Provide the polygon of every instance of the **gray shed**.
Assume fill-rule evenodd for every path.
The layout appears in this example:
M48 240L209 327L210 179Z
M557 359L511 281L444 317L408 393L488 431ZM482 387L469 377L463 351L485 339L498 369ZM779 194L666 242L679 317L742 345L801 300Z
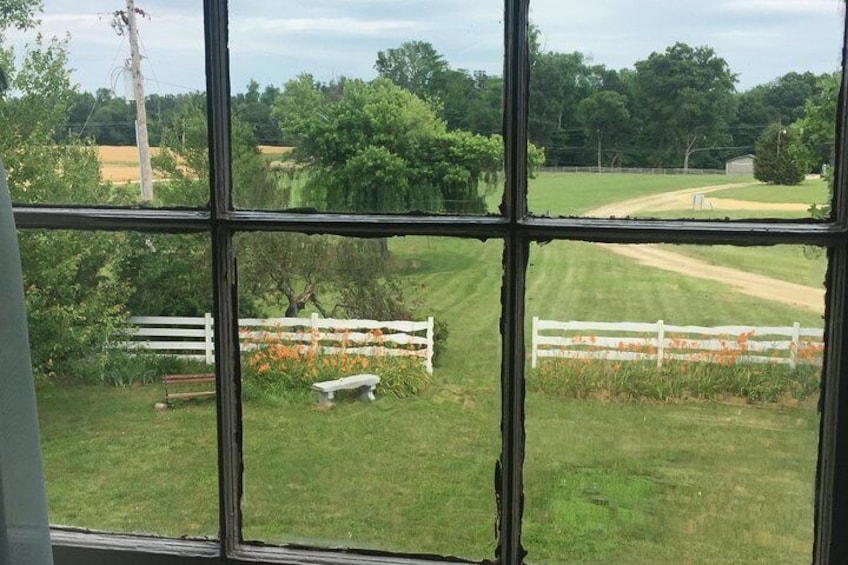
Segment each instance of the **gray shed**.
M754 165L755 155L751 154L746 154L726 161L726 175L740 175L753 176L754 172Z

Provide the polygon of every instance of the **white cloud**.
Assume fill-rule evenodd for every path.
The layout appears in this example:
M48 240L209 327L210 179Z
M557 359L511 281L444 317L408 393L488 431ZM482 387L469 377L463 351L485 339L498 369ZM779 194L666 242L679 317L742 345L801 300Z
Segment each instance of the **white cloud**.
M829 15L839 15L844 2L837 0L725 0L716 4L715 8L719 11L742 14L756 14L765 15L777 13L790 14Z
M278 34L282 32L303 33L331 33L345 35L368 36L379 36L389 33L414 33L422 31L427 28L420 22L405 20L372 20L344 17L332 18L327 16L317 18L247 18L235 20L232 25L231 30L232 36L250 35L258 33L271 34Z

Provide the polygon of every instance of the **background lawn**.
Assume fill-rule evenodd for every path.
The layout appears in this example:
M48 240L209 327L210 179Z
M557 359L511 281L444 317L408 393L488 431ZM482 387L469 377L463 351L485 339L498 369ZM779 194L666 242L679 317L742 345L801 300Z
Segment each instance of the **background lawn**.
M577 216L597 207L619 201L683 189L736 183L753 182L752 178L720 175L651 175L626 173L618 174L576 173L556 173L540 172L534 179L530 179L528 191L528 209L534 214L542 216Z
M382 394L370 405L342 398L331 411L316 410L308 390L244 402L244 538L249 540L382 549L454 555L479 560L493 557L496 504L492 487L500 447L499 326L502 243L408 236L389 240L391 256L419 313L447 321L450 333L430 387L420 396L400 400ZM812 544L812 502L818 426L814 400L751 407L738 399L677 401L672 403L577 400L531 391L527 401L526 499L524 541L533 563L792 563L809 561ZM165 394L160 385L121 388L40 384L38 393L51 522L101 530L215 537L217 529L217 487L214 401L189 401L162 413L152 408ZM561 319L682 323L822 326L816 314L733 292L726 286L640 266L596 245L577 241L532 246L527 287L527 316ZM819 276L822 261L801 260L796 247L743 249L697 247L678 249L740 266L768 263L773 277L812 282ZM628 196L599 194L599 184L577 199L584 210L613 200L682 187L680 180L718 184L707 177L648 177L664 186L633 185ZM630 185L616 175L585 175L607 183L611 192ZM554 180L536 195L560 190Z
M797 185L793 186L758 184L752 186L733 188L711 193L709 197L755 201L759 202L778 203L782 202L810 204L815 203L821 205L828 201L829 195L826 181L819 179L808 179Z

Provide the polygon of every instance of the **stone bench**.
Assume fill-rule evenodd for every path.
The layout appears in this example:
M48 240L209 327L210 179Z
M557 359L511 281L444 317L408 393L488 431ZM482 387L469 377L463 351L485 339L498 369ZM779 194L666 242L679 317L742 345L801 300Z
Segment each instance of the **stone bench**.
M334 392L340 390L361 389L360 400L374 400L374 392L378 383L380 382L380 377L372 374L359 374L351 376L329 381L318 382L311 385L312 390L317 391L318 402L322 404L331 404L334 397Z

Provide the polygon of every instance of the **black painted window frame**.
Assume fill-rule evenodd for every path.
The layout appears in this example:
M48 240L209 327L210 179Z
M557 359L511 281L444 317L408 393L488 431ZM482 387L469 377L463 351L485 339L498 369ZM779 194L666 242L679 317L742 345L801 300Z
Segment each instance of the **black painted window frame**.
M497 541L493 540L493 561L510 565L522 562L521 526L523 499L524 421L524 304L525 274L531 243L553 239L621 243L684 243L744 245L809 244L828 248L825 336L827 345L824 361L815 508L815 532L812 559L815 564L848 564L848 482L838 479L848 477L848 393L845 373L848 360L848 234L846 120L846 78L844 61L837 116L836 175L832 219L822 222L714 222L532 217L528 212L526 153L528 98L528 61L527 40L529 0L504 0L504 92L505 188L499 217L312 214L245 211L233 209L231 197L229 78L227 0L204 0L204 14L211 179L209 210L107 208L95 206L14 206L16 223L20 229L129 230L170 233L207 233L212 244L216 353L220 539L216 541L160 539L52 529L56 563L241 563L256 562L305 564L438 563L438 557L260 547L243 544L240 534L241 444L242 437L236 297L236 263L232 236L239 231L278 231L368 237L411 235L503 240L501 415L502 454L494 487L498 502Z

